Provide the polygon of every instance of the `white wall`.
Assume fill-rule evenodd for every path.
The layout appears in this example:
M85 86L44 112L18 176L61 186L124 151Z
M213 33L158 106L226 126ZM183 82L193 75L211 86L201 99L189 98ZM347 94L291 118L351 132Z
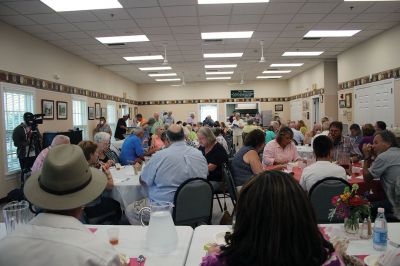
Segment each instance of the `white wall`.
M398 25L369 40L349 49L338 56L338 79L339 83L351 80L382 71L400 67L400 54L399 50L400 38L400 25Z
M312 86L313 84L317 84L317 88L323 88L324 86L324 61L316 66L290 79L289 79L288 83L289 87L289 93L291 96L306 92L312 90Z

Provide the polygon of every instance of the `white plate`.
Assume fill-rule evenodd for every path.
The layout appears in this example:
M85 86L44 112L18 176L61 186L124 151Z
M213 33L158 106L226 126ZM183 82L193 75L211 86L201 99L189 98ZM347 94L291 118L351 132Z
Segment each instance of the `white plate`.
M365 265L366 264L368 266L373 266L377 265L377 263L380 257L380 255L370 255L364 258Z
M226 232L233 232L229 230L229 231L225 231L217 233L215 236L215 240L216 244L221 245L226 245L225 238L225 236Z

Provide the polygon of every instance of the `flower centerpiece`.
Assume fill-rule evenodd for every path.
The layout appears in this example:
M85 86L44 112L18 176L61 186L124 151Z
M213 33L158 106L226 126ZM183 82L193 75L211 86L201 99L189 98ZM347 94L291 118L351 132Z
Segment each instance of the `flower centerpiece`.
M370 204L367 199L357 194L357 191L359 187L357 184L353 184L351 188L347 187L344 190L343 194L335 196L331 199L334 208L330 209L328 219L332 220L335 216L340 219L344 219L344 227L346 232L351 233L357 233L359 228L359 222L360 218L365 218L370 216Z

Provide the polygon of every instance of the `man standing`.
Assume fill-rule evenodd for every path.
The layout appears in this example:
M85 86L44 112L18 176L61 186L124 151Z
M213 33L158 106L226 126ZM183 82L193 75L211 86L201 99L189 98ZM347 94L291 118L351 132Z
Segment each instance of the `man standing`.
M174 123L174 118L172 116L172 111L169 111L167 115L164 116L164 124L171 125Z
M116 140L122 140L126 138L122 135L126 134L127 130L127 126L126 121L128 120L129 116L129 114L125 114L123 117L118 120L114 136Z
M240 149L243 145L243 139L242 139L244 124L243 120L240 118L240 114L236 112L235 117L235 118L232 123L233 139L233 143L235 146L236 151L240 150Z
M350 164L350 159L353 161L357 161L361 157L361 153L356 144L352 142L348 136L342 136L343 125L342 122L337 121L333 121L330 125L329 130L329 137L332 139L334 147L333 148L333 154L332 159L342 165L346 167Z
M187 124L190 124L191 126L195 124L195 119L194 121L195 115L192 111L192 114L191 112L187 120Z
M387 201L372 203L376 207L385 207L385 213L389 213L393 212L396 218L400 219L400 149L395 136L392 132L385 130L376 133L373 144L364 144L362 149L364 154L363 177L365 182L371 182L374 178L378 178L381 180L383 188L387 197ZM375 156L374 160L371 159Z
M159 151L151 157L143 171L140 178L141 185L147 190L150 202L173 202L174 196L177 189L182 183L188 179L198 177L206 179L208 174L208 166L206 160L200 151L192 147L186 145L184 139L184 132L182 127L173 123L167 131L167 137L171 143L169 147Z
M154 135L156 131L156 130L159 126L163 125L163 121L160 117L159 113L157 112L156 111L153 115L155 122L152 126L151 130L151 134Z
M67 266L74 265L90 266L94 265L105 266L116 266L121 264L118 253L106 240L99 238L91 232L79 220L83 212L83 207L101 195L106 186L107 180L105 175L100 171L90 168L81 149L75 145L60 145L51 149L44 162L42 170L34 174L27 179L24 189L25 196L31 203L44 210L27 224L17 229L0 241L0 265L30 265L34 266L47 265Z

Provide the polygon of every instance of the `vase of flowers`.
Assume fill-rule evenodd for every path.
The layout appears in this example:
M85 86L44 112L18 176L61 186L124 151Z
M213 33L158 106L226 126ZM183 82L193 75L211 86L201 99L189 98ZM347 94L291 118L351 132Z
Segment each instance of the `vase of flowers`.
M370 204L366 198L356 193L359 187L357 184L353 184L351 188L347 187L344 190L343 194L337 195L332 198L332 204L335 206L330 211L328 219L332 220L335 216L340 219L344 219L344 228L347 233L354 234L358 233L360 219L370 216Z

